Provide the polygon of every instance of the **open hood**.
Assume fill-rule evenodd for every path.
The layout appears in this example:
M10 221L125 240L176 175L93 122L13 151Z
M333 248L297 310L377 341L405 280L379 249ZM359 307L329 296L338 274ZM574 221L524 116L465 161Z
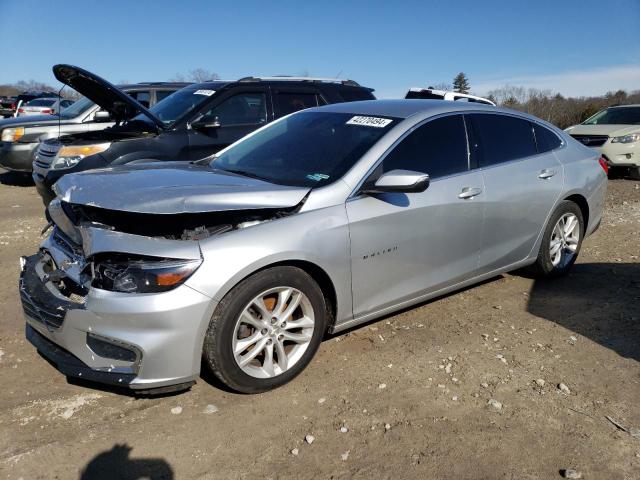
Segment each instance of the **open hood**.
M298 205L309 192L309 188L278 185L214 169L206 165L197 165L184 162L158 162L95 170L63 176L53 187L60 200L68 203L124 212L152 214L175 214L289 208Z
M156 125L161 129L165 129L165 124L146 108L130 96L109 82L94 74L76 66L61 64L53 66L53 73L60 82L69 86L81 94L85 96L110 113L116 121L128 120L141 113L148 117Z

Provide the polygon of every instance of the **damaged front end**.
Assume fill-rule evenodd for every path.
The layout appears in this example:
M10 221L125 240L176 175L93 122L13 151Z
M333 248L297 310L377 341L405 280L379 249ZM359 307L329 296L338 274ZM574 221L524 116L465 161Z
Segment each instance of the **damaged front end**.
M52 228L37 254L23 259L19 287L27 325L27 339L65 375L115 385L126 386L139 392L156 393L190 387L195 381L200 369L201 331L211 317L217 301L188 285L187 280L203 263L199 240L291 215L300 210L306 195L293 206L171 213L130 212L71 202L56 198L47 208L47 217Z
M274 208L231 210L208 212L194 212L167 214L133 212L107 209L93 206L72 204L55 200L59 203L53 206L54 209L62 209L65 215L74 226L90 226L135 235L164 238L171 240L199 240L231 231L244 228L290 215L298 212L305 200L292 207L284 208Z

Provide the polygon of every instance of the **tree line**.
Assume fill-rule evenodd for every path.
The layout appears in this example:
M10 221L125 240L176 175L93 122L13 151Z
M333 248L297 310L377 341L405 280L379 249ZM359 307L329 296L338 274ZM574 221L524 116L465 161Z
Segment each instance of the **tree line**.
M487 97L499 106L510 108L528 113L550 122L563 129L582 122L600 110L612 106L628 104L640 104L640 90L629 92L623 90L611 91L599 96L579 97L567 97L549 90L544 90L511 85L507 85L489 91ZM45 83L29 80L6 85L0 85L0 96L14 96L26 91L48 91L57 92L58 88L53 87ZM170 80L183 82L190 81L195 83L219 79L218 73L202 68L196 68L185 74L177 74ZM442 82L435 84L434 88L444 90L451 90L461 93L470 93L471 87L469 79L463 71L454 76L452 83ZM78 98L78 93L69 88L65 88L62 93L63 97L74 99Z

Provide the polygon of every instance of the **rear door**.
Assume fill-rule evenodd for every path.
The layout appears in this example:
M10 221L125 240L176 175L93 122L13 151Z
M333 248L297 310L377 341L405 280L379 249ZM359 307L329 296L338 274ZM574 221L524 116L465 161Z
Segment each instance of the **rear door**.
M215 101L211 106L205 108L194 120L215 123L219 126L202 129L191 128L188 132L189 140L189 155L192 160L200 159L217 152L267 123L272 116L272 112L268 100L268 89L264 87L247 87L234 89Z
M503 268L522 260L529 255L563 187L563 168L552 152L536 146L534 127L530 121L519 117L495 113L475 113L467 116L473 126L474 135L472 145L477 154L484 179L486 198L485 225L482 236L482 250L480 256L480 274Z
M359 195L349 200L346 205L350 228L353 302L354 316L360 317L457 283L473 276L477 270L483 220L484 197L481 172L471 169L463 116L455 114L432 120L415 129L394 147L364 185L374 183L381 173L396 169L419 171L430 175L431 183L423 193L389 193L370 195Z

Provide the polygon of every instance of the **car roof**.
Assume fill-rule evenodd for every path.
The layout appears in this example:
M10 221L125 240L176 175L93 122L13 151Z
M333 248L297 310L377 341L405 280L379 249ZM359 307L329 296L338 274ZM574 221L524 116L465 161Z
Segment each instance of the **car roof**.
M126 90L131 90L147 88L172 88L179 89L183 88L192 84L193 83L187 82L138 82L140 83L128 84L121 84L117 85L119 89Z
M436 114L452 112L477 111L483 111L494 112L499 111L506 112L509 110L497 108L493 106L479 103L457 102L453 102L438 100L412 99L397 99L392 100L372 100L340 103L314 108L317 110L368 115L388 116L399 118L407 118L420 113L435 115Z

